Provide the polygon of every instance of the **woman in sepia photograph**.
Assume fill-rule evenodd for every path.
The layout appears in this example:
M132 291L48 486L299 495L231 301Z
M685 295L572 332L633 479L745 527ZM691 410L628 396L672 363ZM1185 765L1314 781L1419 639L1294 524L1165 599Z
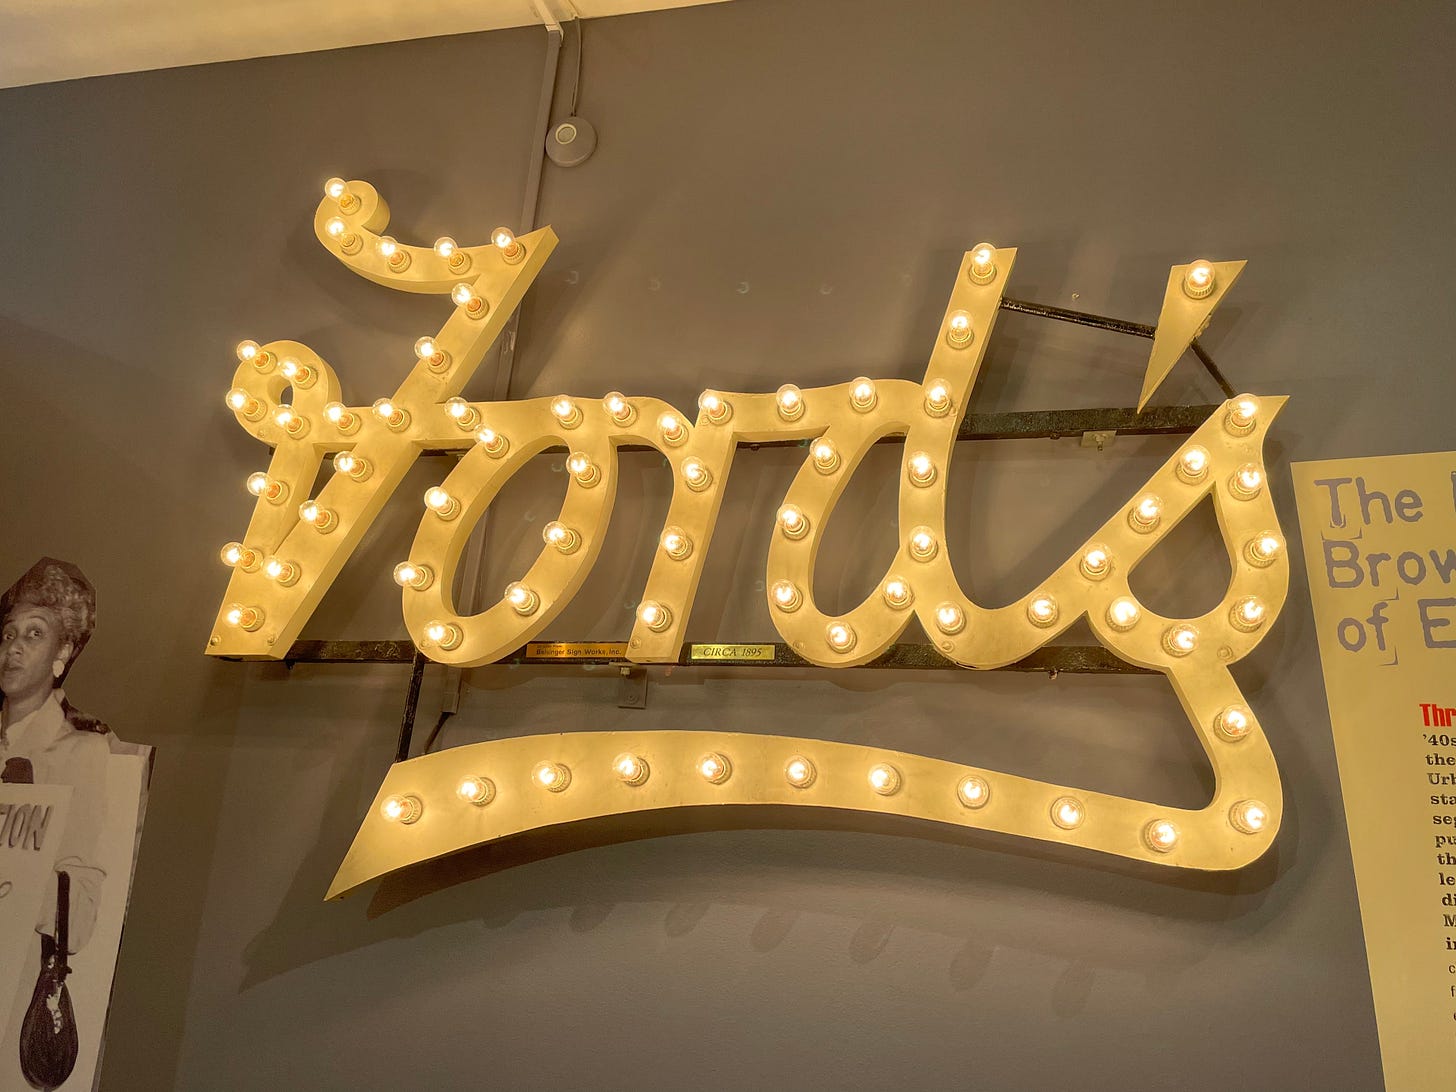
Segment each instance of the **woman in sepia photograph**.
M3 1075L13 1071L18 1061L32 1087L56 1087L36 1072L46 1069L45 1053L56 1045L23 1041L22 1020L43 969L51 966L63 983L69 956L83 950L94 929L105 873L97 863L96 850L106 806L106 765L110 751L106 725L77 711L67 700L61 686L96 625L94 587L74 565L43 557L0 597L0 758L4 782L67 785L72 788L71 804L55 864L58 882L48 885L48 894L34 928L39 935L26 975L18 985L20 995L0 1057L0 1087L10 1087ZM69 903L64 929L57 919L58 900ZM57 933L66 932L66 952L57 952ZM56 996L48 1002L56 1013ZM63 1019L56 1015L57 1035ZM68 1030L74 1045L74 1027Z

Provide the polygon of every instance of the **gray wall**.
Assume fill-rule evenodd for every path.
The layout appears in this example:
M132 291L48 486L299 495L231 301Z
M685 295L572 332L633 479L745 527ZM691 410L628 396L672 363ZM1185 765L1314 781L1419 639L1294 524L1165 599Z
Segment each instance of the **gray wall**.
M44 552L78 561L101 589L101 626L70 686L77 703L159 750L152 802L119 973L103 1088L500 1087L1378 1087L1379 1063L1360 927L1303 573L1274 632L1236 674L1266 724L1286 782L1287 824L1267 859L1230 878L1169 875L987 836L924 840L826 830L709 832L591 847L533 862L502 853L430 894L391 888L325 906L320 898L391 756L407 671L219 664L199 653L225 580L214 550L246 525L243 477L266 459L221 408L238 337L301 339L332 361L355 403L391 391L440 304L372 287L327 259L308 228L322 178L337 172L372 180L390 200L403 239L477 238L518 217L544 49L543 31L527 29L0 92L0 580ZM563 241L526 305L513 394L640 392L690 403L702 386L749 389L921 373L961 250L982 238L1021 248L1013 295L1153 322L1167 266L1200 255L1251 260L1205 340L1237 387L1294 396L1276 428L1270 470L1292 536L1289 460L1453 447L1451 263L1451 8L1423 6L961 4L743 1L588 24L580 107L601 129L599 154L580 170L547 169L541 214ZM479 670L442 743L561 728L700 726L875 742L1182 805L1208 798L1212 778L1161 680L811 672L797 678L655 672L647 711L617 710L610 679L558 671ZM960 453L952 478L953 547L964 584L985 603L1014 599L1070 551L1170 451L1170 441L1121 439L1103 456L1054 440L981 444ZM976 409L1132 403L1146 344L1006 316L988 357ZM771 639L760 588L770 514L794 465L770 452L740 461L691 636ZM633 455L595 584L551 631L562 639L624 635L668 493L660 461ZM389 570L410 538L420 490L445 472L424 463L309 628L314 636L402 636ZM894 546L893 460L887 450L863 470L821 562L820 601L850 605L870 588ZM1140 570L1139 588L1164 609L1210 601L1226 574L1210 519L1178 533ZM492 540L491 587L520 567L561 492L559 461L545 458L502 497ZM1217 389L1184 362L1159 400L1214 401ZM439 709L432 673L422 719Z

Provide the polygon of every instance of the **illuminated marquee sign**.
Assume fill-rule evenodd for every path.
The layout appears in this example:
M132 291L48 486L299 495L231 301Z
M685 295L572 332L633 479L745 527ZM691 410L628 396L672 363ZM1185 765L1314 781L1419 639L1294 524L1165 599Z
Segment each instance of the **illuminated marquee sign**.
M922 383L861 377L838 385L757 394L706 390L693 420L662 400L618 393L472 404L459 395L556 244L549 227L518 238L501 228L485 246L408 247L383 234L390 213L368 183L332 179L314 219L317 239L355 273L393 289L450 296L454 311L438 332L416 342L417 363L395 393L368 406L343 404L336 372L302 343L244 343L228 403L247 432L275 448L269 468L247 481L258 502L244 538L222 550L233 574L206 651L231 657L282 658L363 534L422 450L464 451L454 469L430 491L409 558L395 568L410 636L433 661L464 667L492 663L542 633L587 579L600 548L616 495L618 446L649 445L662 453L674 473L673 497L624 658L639 663L676 662L738 445L796 439L809 441L806 458L777 513L766 578L769 615L794 652L820 667L853 667L880 656L916 618L945 657L968 668L998 668L1024 658L1085 615L1098 639L1120 658L1167 675L1212 763L1218 789L1205 809L1177 809L882 749L788 737L698 732L588 733L503 739L427 755L394 765L329 894L336 895L395 868L531 829L625 813L711 805L796 804L900 815L1025 835L1176 866L1222 870L1247 864L1267 849L1280 822L1281 790L1272 752L1228 669L1257 645L1284 604L1288 560L1263 472L1263 438L1285 399L1244 395L1226 402L1078 551L1023 598L1003 608L982 608L961 591L945 548L946 471L1017 251L982 245L965 255ZM905 437L899 496L900 549L874 594L844 615L828 616L813 601L814 562L822 531L861 458L885 436ZM571 479L559 517L546 525L537 561L484 612L463 617L449 595L470 532L509 477L546 449L565 449ZM1134 566L1204 498L1211 496L1234 574L1220 604L1197 618L1162 617L1137 600L1127 581ZM1145 403L1225 295L1245 263L1200 261L1171 269L1140 403ZM316 496L302 495L328 457L335 472Z

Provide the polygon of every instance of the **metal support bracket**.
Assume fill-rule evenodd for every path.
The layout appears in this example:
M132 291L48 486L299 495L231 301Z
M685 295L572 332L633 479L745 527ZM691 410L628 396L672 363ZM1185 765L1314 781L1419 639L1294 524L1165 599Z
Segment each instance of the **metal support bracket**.
M623 665L619 669L619 677L617 703L619 708L646 709L648 680L647 671L644 667Z

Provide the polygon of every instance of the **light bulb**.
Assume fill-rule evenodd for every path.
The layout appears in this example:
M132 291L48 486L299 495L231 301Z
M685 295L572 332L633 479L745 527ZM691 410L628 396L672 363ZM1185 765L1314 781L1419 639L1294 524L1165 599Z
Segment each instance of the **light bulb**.
M785 384L778 389L775 396L776 407L778 415L785 421L794 421L803 416L805 405L801 390L793 384Z
M499 227L492 232L492 243L496 247L502 258L508 264L516 264L524 258L526 251L524 246L509 228Z
M1122 631L1129 630L1139 622L1141 611L1136 601L1128 597L1120 597L1112 601L1107 610L1106 617L1108 625L1115 630Z
M381 805L380 810L382 817L388 821L407 825L415 823L422 816L423 806L419 797L412 794L392 795L385 799Z
M263 563L263 570L266 577L284 587L291 586L297 582L301 574L301 570L296 563L275 557L270 557Z
M471 261L470 255L459 248L454 239L448 236L442 236L435 241L433 248L436 255L446 260L449 269L455 273L460 273L469 268Z
M563 554L571 554L579 547L581 540L580 534L575 530L558 521L552 521L547 523L543 529L543 541Z
M432 584L434 579L433 569L428 565L411 561L405 561L396 565L393 571L393 579L402 588L412 589L418 591L424 590Z
M1230 610L1230 621L1235 628L1247 632L1253 632L1262 627L1267 618L1267 608L1263 600L1256 596L1247 596L1238 600Z
M341 451L334 456L333 463L336 472L344 475L355 481L361 482L367 480L372 472L372 466L368 460L347 451Z
M503 599L516 614L523 616L530 616L538 610L540 603L539 594L531 588L520 582L513 582L505 588Z
M1245 707L1238 705L1232 705L1222 709L1215 719L1214 725L1217 732L1229 741L1238 741L1247 737L1253 726L1252 718Z
M946 327L946 340L951 347L960 349L970 345L973 339L972 321L968 312L958 309L949 316Z
M458 307L462 308L468 317L474 319L483 318L488 311L488 304L469 284L459 283L451 290L451 299Z
M372 407L374 415L391 430L397 432L402 431L408 427L410 419L409 412L402 407L397 406L387 398L383 398L376 401Z
M844 653L849 651L855 646L857 638L855 631L849 624L841 621L829 623L825 630L826 640L831 649L837 652Z
M451 356L433 337L425 336L418 339L414 345L414 353L431 370L437 372L444 371L449 365L451 361Z
M571 774L568 767L560 763L543 762L536 765L532 775L533 779L538 786L552 792L561 792L568 788L571 780Z
M676 446L684 442L687 437L687 430L679 417L672 413L664 413L658 419L658 427L664 442L670 446Z
M1063 796L1054 801L1050 810L1052 821L1060 828L1070 830L1079 827L1085 819L1085 808L1081 801L1074 797L1068 796Z
M975 246L971 252L968 268L968 275L974 283L983 285L993 282L997 274L997 269L995 263L995 249L990 243L980 243Z
M698 761L697 768L699 775L712 784L723 784L731 776L732 766L726 756L716 752L712 752L702 756Z
M896 767L887 763L875 764L869 771L867 779L872 790L880 795L887 796L892 795L899 790L902 784L902 775Z
M260 563L260 556L258 552L239 542L229 542L220 550L220 557L224 564L246 573L256 571Z
M648 600L640 604L637 613L638 620L650 630L654 632L663 632L671 626L672 620L672 612L664 605L656 601Z
M488 805L494 799L496 791L492 780L474 775L463 777L457 786L456 791L457 796L466 803L481 807Z
M868 412L876 406L878 399L876 388L874 383L870 378L861 376L854 380L850 393L850 402L853 409L860 412Z
M908 541L908 550L911 557L917 561L926 562L934 558L938 551L938 542L933 532L927 527L922 526L914 529L911 534Z
M682 479L690 491L700 492L708 488L712 480L712 476L707 466L700 460L694 457L690 457L682 462Z
M457 648L463 643L464 635L462 629L456 623L433 620L426 623L424 633L426 646L433 645L444 651L451 651Z
M711 391L703 391L698 400L699 411L711 424L725 424L732 416L732 405L719 395Z
M911 484L920 487L926 487L932 484L936 479L937 473L935 465L931 457L925 452L916 452L910 456L907 462L907 475Z
M913 593L908 583L900 577L892 577L883 584L882 595L887 605L894 609L903 609L909 606L913 600Z
M1163 500L1154 494L1145 494L1128 513L1128 521L1133 530L1144 534L1152 532L1160 523L1163 510Z
M442 520L452 520L459 514L461 507L459 500L453 496L444 488L440 486L435 486L428 489L424 495L424 504Z
M258 606L238 604L231 604L224 613L224 619L228 625L249 632L254 632L261 627L265 619L265 614L262 608Z
M287 483L273 479L263 472L255 472L248 477L247 484L248 491L272 503L281 504L287 499L289 492Z
M225 400L227 406L245 420L253 422L259 421L265 416L267 411L265 405L242 388L233 388L227 394Z
M966 622L964 613L961 607L953 603L944 603L937 607L935 614L935 620L937 628L946 635L954 635L962 631L965 627Z
M1216 284L1215 270L1211 264L1204 260L1197 260L1189 266L1182 283L1184 293L1191 299L1197 300L1205 298L1213 292Z
M953 400L948 386L944 381L936 380L930 384L926 391L924 402L925 411L929 416L938 418L946 416L953 407Z
M837 447L833 442L825 438L821 438L811 446L811 455L815 469L822 474L829 474L834 472L839 468L841 461Z
M602 403L604 408L615 423L619 425L629 425L636 417L635 407L619 392L613 391L604 396Z
M572 452L567 461L567 467L577 484L588 489L597 484L601 478L600 470L584 452Z
M313 367L292 358L284 358L279 365L279 372L294 387L300 389L307 389L313 385L317 377L317 372Z
M1267 567L1273 564L1281 554L1283 547L1282 539L1273 531L1264 531L1252 538L1245 546L1244 555L1256 567Z
M345 213L354 213L360 206L360 200L358 196L348 189L347 184L343 178L334 177L327 181L324 188L326 196L334 200L338 205L341 211Z
M310 525L320 533L330 533L338 524L339 520L336 511L319 504L316 500L311 499L302 503L299 508L299 517L301 521Z
M1268 806L1258 800L1246 799L1236 803L1231 807L1229 815L1231 824L1242 833L1251 835L1260 832L1268 825L1270 814Z
M1175 471L1179 479L1189 484L1196 484L1207 476L1210 459L1209 450L1199 445L1193 445L1184 450L1180 455L1175 466Z
M968 808L977 809L985 806L989 799L990 789L989 785L983 778L973 775L962 778L957 787L957 797L963 806Z
M352 256L359 253L363 246L363 239L359 234L349 229L343 220L336 217L326 222L325 229L328 235L336 241L341 253Z
M1059 607L1054 597L1046 593L1042 593L1032 598L1027 607L1027 614L1030 621L1036 626L1045 628L1055 624L1059 616Z
M1146 825L1143 832L1143 839L1148 848L1159 853L1166 853L1175 848L1179 837L1178 827L1168 819L1159 819L1151 822Z
M1254 396L1245 394L1232 400L1224 418L1224 428L1233 435L1246 435L1256 427L1259 408L1259 402Z
M791 786L800 789L806 789L813 784L817 776L817 771L813 763L808 759L802 756L795 756L786 763L784 772L786 779Z
M1101 580L1111 572L1112 562L1108 548L1099 543L1094 543L1086 548L1079 561L1079 570L1086 577L1093 580Z
M309 419L298 413L292 405L282 405L275 411L274 418L275 423L289 436L295 438L300 437L308 431L309 425Z
M361 423L359 415L351 411L341 403L336 401L332 401L325 404L324 409L324 417L329 423L337 428L340 433L350 435L357 431Z
M488 427L483 427L476 432L476 439L489 457L494 458L499 458L505 454L509 446L508 440L493 429Z
M782 580L772 585L770 592L773 603L778 609L787 613L797 610L802 605L802 594L797 585L790 581Z
M624 784L631 786L639 786L646 782L650 774L649 764L640 756L629 752L618 755L613 762L613 768L616 775Z
M1180 657L1188 655L1196 650L1199 638L1199 633L1196 627L1187 623L1180 623L1169 627L1165 632L1163 638L1163 647L1171 656Z
M780 530L785 537L792 540L802 539L807 533L809 529L809 520L797 505L787 504L780 508L777 514L777 520Z
M462 431L473 431L480 421L480 412L462 397L455 396L446 400L444 407L447 415Z
M502 597L511 609L522 617L528 617L535 613L542 603L542 598L531 588L527 587L519 581L515 581L505 585L505 593Z
M399 246L391 236L382 236L376 244L377 253L385 260L387 268L392 272L398 273L407 269L411 262L411 256L409 251Z
M552 414L563 428L572 429L580 425L583 419L583 412L572 399L566 396L557 396L551 401L550 408Z
M1248 500L1257 497L1263 488L1263 474L1259 467L1251 462L1239 467L1230 480L1230 490L1237 499Z
M673 560L680 561L685 559L691 555L693 548L693 541L681 527L670 526L665 528L660 537L660 547L667 556Z

